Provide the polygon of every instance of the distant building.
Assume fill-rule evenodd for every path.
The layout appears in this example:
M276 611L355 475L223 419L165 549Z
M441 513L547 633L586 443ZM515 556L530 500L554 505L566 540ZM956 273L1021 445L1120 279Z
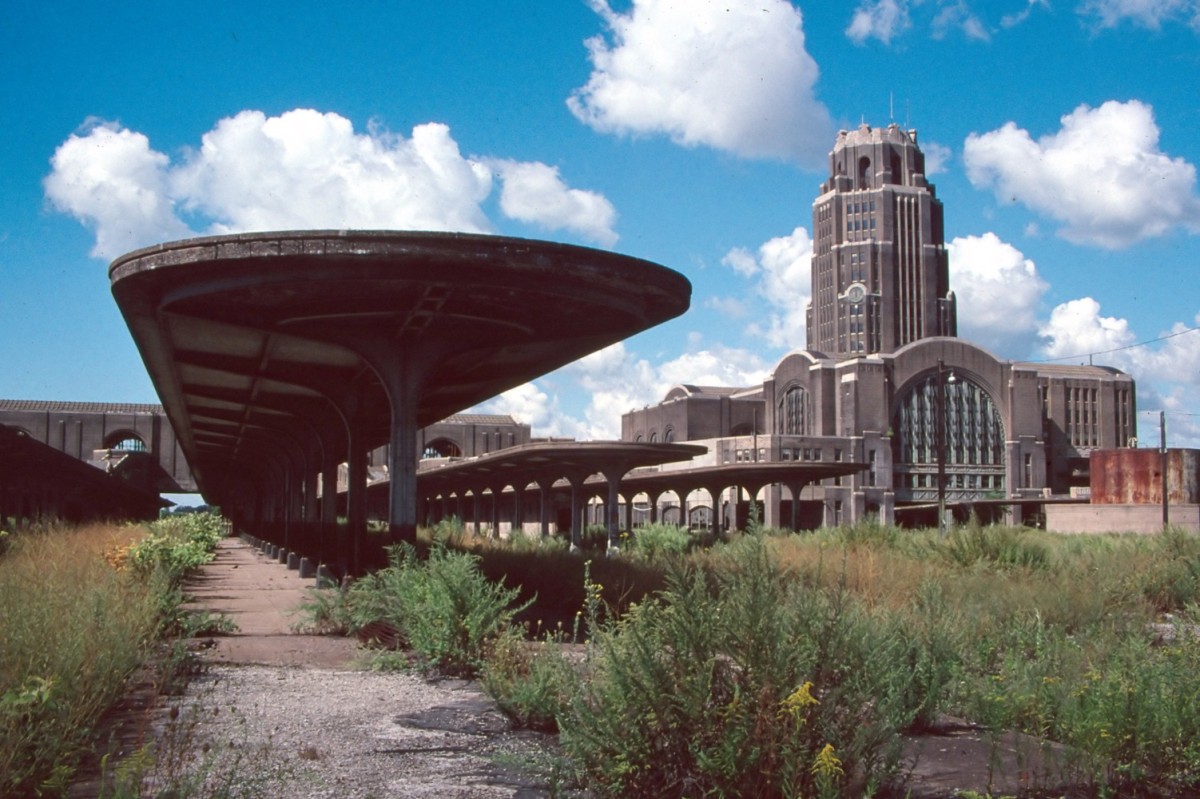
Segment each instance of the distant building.
M1073 487L1089 486L1088 456L1093 450L1124 447L1136 437L1134 381L1122 371L1106 367L1020 363L999 359L981 347L957 337L957 308L949 283L941 204L924 175L924 162L915 131L864 127L840 134L830 157L830 173L813 205L812 300L807 313L809 348L787 354L760 387L720 388L680 385L670 390L661 403L622 416L623 440L706 443L710 451L694 467L753 461L853 461L869 467L858 475L827 480L792 497L782 488L770 485L761 496L769 524L790 519L794 502L803 527L851 523L871 514L888 523L911 510L913 520L937 521L928 509L938 498L939 459L944 458L946 501L960 508L1004 508L1014 520L1035 509L1046 494L1067 495ZM944 446L938 434L940 414L944 414Z
M153 404L0 400L0 423L21 431L30 439L117 476L145 491L155 493L188 493L196 490L189 467L162 406Z
M154 404L69 402L0 399L0 423L22 434L29 442L36 442L117 477L143 491L157 494L190 493L196 491L195 482L163 406ZM419 456L424 459L473 457L531 442L530 427L507 415L457 414L418 431ZM386 478L387 446L368 453L368 472L377 480ZM8 474L17 475L20 464L9 464ZM343 465L340 479L344 485L347 470Z

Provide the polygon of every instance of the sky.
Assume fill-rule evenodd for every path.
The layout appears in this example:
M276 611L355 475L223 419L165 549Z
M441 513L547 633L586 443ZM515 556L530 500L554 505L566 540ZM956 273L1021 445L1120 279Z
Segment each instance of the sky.
M694 286L688 313L486 402L476 411L512 414L539 435L617 439L622 412L659 401L677 383L748 386L759 383L788 351L805 347L812 209L838 130L895 123L915 130L945 215L952 287L958 297L959 333L1007 359L1115 365L1137 378L1141 443L1157 444L1162 410L1170 446L1200 446L1200 90L1200 0L866 0L857 3L774 0L581 0L284 2L136 3L9 3L0 36L0 398L151 403L159 401L108 288L107 264L131 248L197 235L276 229L370 228L474 231L582 244L648 259L685 273Z

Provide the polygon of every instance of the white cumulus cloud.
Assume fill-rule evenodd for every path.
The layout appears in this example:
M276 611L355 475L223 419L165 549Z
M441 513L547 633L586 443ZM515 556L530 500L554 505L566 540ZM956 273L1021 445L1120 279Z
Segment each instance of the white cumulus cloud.
M750 386L760 384L770 370L755 352L722 346L691 350L657 365L629 350L624 343L619 342L581 359L560 372L570 372L589 398L578 424L585 439L619 439L621 415L631 410L659 402L671 387L681 383L724 386Z
M603 20L608 33L587 40L593 71L588 82L569 97L568 106L576 117L597 131L630 134L663 134L685 146L706 146L745 157L785 159L816 164L826 155L833 128L827 108L814 97L819 68L806 49L801 14L788 0L720 0L635 0L627 13L615 12L606 0L590 0L590 5Z
M991 187L999 200L1018 202L1061 223L1060 234L1069 241L1114 249L1128 246L1141 239L1161 235L1177 225L1200 232L1200 201L1195 194L1196 168L1181 158L1172 158L1159 150L1159 131L1149 106L1135 100L1127 102L1110 101L1095 109L1082 105L1062 118L1060 131L1036 139L1011 121L998 130L967 136L963 154L969 179L977 187Z
M925 173L927 177L946 172L948 164L954 156L951 148L936 142L929 141L922 144L922 150L925 156Z
M448 127L435 122L415 126L409 137L374 128L357 133L349 120L337 114L298 108L273 117L251 109L221 120L176 162L154 149L144 135L112 123L100 123L68 138L56 151L43 186L52 205L86 223L97 234L93 256L110 258L137 247L190 235L289 229L364 228L492 232L496 227L482 207L494 188L490 162L503 163L501 213L552 230L567 230L607 245L615 240L613 207L600 195L568 188L554 168L538 163L463 156Z
M1039 327L1039 334L1044 340L1043 350L1048 359L1078 358L1080 363L1087 363L1089 353L1105 353L1103 362L1121 366L1127 365L1129 356L1111 352L1135 343L1135 337L1126 319L1101 316L1099 303L1091 297L1084 297L1058 305L1052 311L1049 319Z
M949 256L950 284L956 293L959 336L977 342L1003 357L1025 357L1035 343L1038 332L1038 309L1049 286L1038 273L1035 264L1014 247L989 232L979 236L956 237L946 245Z
M475 410L480 413L499 414L509 414L520 423L530 424L532 435L542 437L582 438L586 436L587 429L580 420L574 419L564 412L557 394L550 394L534 381L517 386L478 406Z
M957 0L953 2L939 2L939 9L933 20L933 35L935 39L943 39L950 31L960 30L967 38L979 41L990 41L990 34L982 20L974 13L968 3L963 0Z
M501 209L508 217L550 229L568 229L606 246L613 246L618 239L614 229L616 210L605 197L595 192L569 188L561 179L558 169L542 163L504 160L492 162L503 183L500 198Z
M856 43L863 44L868 38L875 38L886 44L890 44L892 39L911 26L907 2L903 0L876 0L876 2L864 2L855 11L850 24L846 30L846 35Z
M245 111L224 120L203 136L200 150L191 152L172 176L174 190L187 210L200 212L212 219L211 233L257 230L331 228L405 228L483 232L492 227L479 205L491 190L490 173L481 163L463 158L446 125L431 123L414 127L410 140L388 133L356 134L350 121L336 114L299 108L271 118L258 111Z
M1200 312L1191 324L1177 323L1153 337L1139 337L1130 328L1127 320L1102 315L1100 304L1089 296L1058 305L1040 331L1045 340L1044 351L1048 359L1117 367L1131 375L1137 383L1137 401L1140 412L1164 411L1168 414L1169 446L1200 447L1200 422L1195 415L1195 409L1200 406L1200 328ZM1148 416L1139 414L1139 435L1144 441L1156 438L1157 418L1152 423Z
M166 156L151 149L147 137L110 123L96 124L84 135L73 134L57 149L51 161L53 171L45 180L46 195L56 209L76 217L93 229L96 238L92 256L109 257L159 240L180 238L188 235L188 227L177 218L168 188Z
M1128 20L1138 25L1154 30L1159 29L1163 23L1179 20L1200 31L1200 3L1196 0L1084 0L1079 7L1080 13L1092 20L1098 28L1113 28L1119 26L1121 22Z
M726 254L721 262L734 269L737 273L754 281L755 294L766 306L766 310L748 326L748 333L762 338L772 346L788 349L803 347L806 341L806 309L811 297L811 275L812 241L807 230L798 226L791 234L770 239L753 252L743 248L735 248Z

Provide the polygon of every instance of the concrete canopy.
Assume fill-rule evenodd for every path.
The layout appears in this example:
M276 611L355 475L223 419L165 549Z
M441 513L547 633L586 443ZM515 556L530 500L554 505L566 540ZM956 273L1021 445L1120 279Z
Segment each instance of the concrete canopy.
M411 537L415 524L416 430L687 310L691 285L682 275L653 263L607 252L560 244L472 234L375 231L306 231L261 233L184 240L136 251L116 259L110 267L111 287L206 499L251 517L286 521L311 514L316 474L330 475L330 464L350 462L352 490L360 454L390 442L390 524L401 537Z
M506 449L470 460L453 462L419 471L422 489L428 495L469 490L474 486L522 489L534 482L554 481L578 474L582 478L597 474L618 474L623 478L632 468L689 460L707 452L707 446L691 444L651 444L639 442L593 441L589 442L536 442Z

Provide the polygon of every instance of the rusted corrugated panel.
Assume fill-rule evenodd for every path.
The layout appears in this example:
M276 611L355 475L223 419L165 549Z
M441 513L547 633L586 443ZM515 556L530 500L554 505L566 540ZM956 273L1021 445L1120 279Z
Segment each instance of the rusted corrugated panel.
M1163 456L1158 450L1150 449L1095 450L1091 455L1091 490L1093 504L1161 504ZM1167 479L1169 504L1194 504L1200 501L1200 450L1188 449L1169 449L1166 456Z

